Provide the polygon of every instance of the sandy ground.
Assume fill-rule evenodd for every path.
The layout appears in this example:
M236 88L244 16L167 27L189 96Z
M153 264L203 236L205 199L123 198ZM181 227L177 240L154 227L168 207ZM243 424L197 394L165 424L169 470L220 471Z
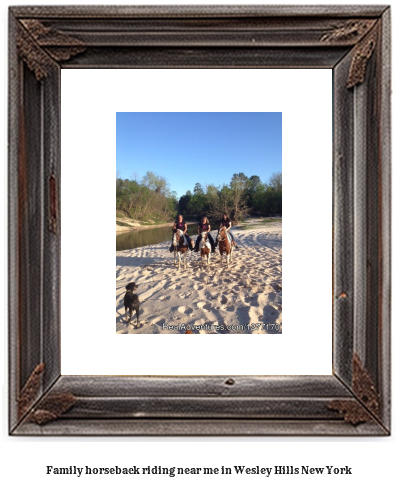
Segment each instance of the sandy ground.
M247 230L233 230L239 247L233 254L233 261L227 270L225 255L222 266L219 253L211 254L210 267L202 267L199 253L187 252L187 269L179 271L174 264L173 255L168 250L170 242L120 252L116 252L116 333L123 334L257 334L282 333L282 230L281 221ZM125 286L132 281L139 285L137 292L140 300L140 324L138 328L135 313L129 326L125 323L123 302L125 291Z

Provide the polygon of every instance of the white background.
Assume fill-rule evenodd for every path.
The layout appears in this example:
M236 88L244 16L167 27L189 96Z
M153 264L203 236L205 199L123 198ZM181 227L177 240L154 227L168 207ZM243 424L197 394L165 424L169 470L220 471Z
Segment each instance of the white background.
M289 70L63 70L61 81L62 175L61 296L61 374L91 375L330 375L332 363L331 309L332 140L332 70ZM115 135L116 113L121 111L262 112L282 112L283 154L283 334L274 336L159 336L149 335L119 336L115 334ZM308 192L316 206L311 207L305 202Z
M351 490L356 488L369 491L381 488L394 489L398 482L397 459L399 452L397 433L397 362L393 355L393 435L388 438L249 438L93 438L10 438L7 434L7 364L6 333L5 329L1 339L4 358L2 365L2 416L1 447L2 467L1 480L6 489L27 487L44 491L56 489L86 489L91 485L103 490L115 485L121 490L142 489L143 485L165 489L215 489L225 486L240 489L244 487L256 490L294 488L313 490ZM198 466L229 466L240 465L255 466L291 465L295 466L308 465L316 467L328 465L352 467L353 476L287 476L266 478L262 476L227 477L223 476L175 477L127 478L105 477L78 478L74 476L45 476L45 465L64 467L71 465L86 466L176 465L185 467ZM397 335L395 327L398 323L397 294L397 263L396 256L398 233L397 220L398 200L393 194L393 273L393 354L397 352ZM2 5L3 72L6 73L7 17L6 4ZM6 113L7 89L4 75L3 98L3 132L3 157L6 162ZM6 231L6 189L4 195L4 212L1 217L5 225L0 229ZM4 280L3 311L6 326L6 280ZM393 93L394 104L393 125L395 134L397 108L396 97ZM398 188L397 174L393 165L393 190ZM6 238L4 233L4 264L7 265L6 248ZM397 26L398 17L393 9L393 25ZM397 70L394 66L393 80L395 88ZM394 29L394 53L398 50ZM375 0L361 3L386 4ZM4 171L4 190L7 182L6 169ZM393 147L393 162L395 161L396 147ZM325 2L318 1L306 3L320 4ZM13 5L28 3L15 1ZM85 3L102 3L86 1ZM221 0L217 4L226 3ZM237 3L232 0L227 3Z

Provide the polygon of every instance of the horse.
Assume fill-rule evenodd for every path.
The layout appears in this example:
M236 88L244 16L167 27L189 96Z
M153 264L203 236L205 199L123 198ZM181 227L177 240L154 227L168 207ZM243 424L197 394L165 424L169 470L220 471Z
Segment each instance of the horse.
M176 259L178 263L178 267L179 271L182 262L181 257L183 254L183 268L186 269L186 256L188 248L187 241L183 232L179 229L177 229L173 236L174 256L174 264L176 264Z
M201 259L201 266L204 266L204 262L205 260L208 267L209 265L209 259L211 250L211 246L208 237L207 239L208 233L209 232L202 232L201 235L200 247Z
M225 227L223 225L219 230L218 237L217 237L219 248L220 255L221 259L221 263L223 266L223 253L226 253L227 266L228 268L232 259L232 254L234 249L234 245L232 240L230 236L227 232Z

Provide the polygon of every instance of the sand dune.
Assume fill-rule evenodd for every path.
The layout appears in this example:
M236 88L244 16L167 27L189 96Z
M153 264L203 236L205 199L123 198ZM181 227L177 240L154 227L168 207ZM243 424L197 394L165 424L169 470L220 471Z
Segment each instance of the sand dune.
M173 262L173 254L169 253L169 242L116 253L116 333L123 334L257 334L282 333L282 234L281 221L270 224L243 231L238 230L234 231L240 249L233 254L233 260L228 270L224 259L222 267L219 253L212 254L209 267L202 267L199 253L187 252L187 269L179 271ZM123 301L126 284L133 281L139 285L138 291L140 302L140 327L137 327L135 313L129 326L125 323Z

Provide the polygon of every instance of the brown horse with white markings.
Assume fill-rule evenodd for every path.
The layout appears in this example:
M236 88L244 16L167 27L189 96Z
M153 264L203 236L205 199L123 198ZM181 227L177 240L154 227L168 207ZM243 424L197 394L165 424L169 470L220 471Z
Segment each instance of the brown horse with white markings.
M234 248L233 242L231 238L227 232L225 227L223 225L219 230L218 237L217 237L219 249L221 259L221 263L223 266L223 254L226 254L227 266L228 268L232 260L232 255Z
M188 248L188 244L184 234L180 229L177 229L173 236L174 256L174 264L176 264L176 259L178 263L178 269L180 270L181 263L183 263L183 268L186 269L186 256ZM183 260L182 262L181 256L183 256Z

